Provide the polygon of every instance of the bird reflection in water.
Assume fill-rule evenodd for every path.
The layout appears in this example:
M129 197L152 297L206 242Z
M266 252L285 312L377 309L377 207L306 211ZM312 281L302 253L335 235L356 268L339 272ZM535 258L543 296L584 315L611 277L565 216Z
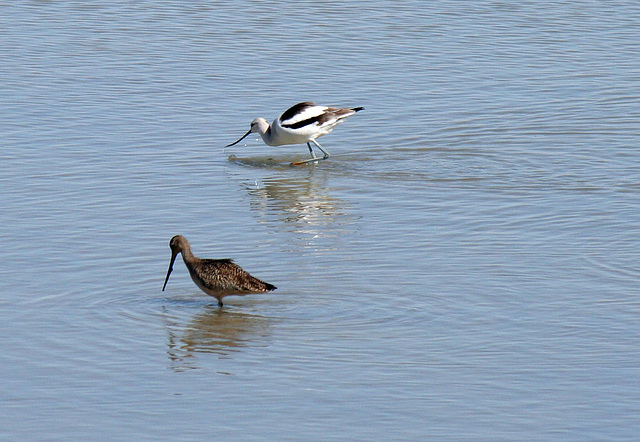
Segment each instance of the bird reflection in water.
M266 346L266 339L268 335L268 319L262 316L234 312L209 305L204 310L197 314L186 324L180 324L179 318L169 318L165 307L164 314L167 321L168 339L168 356L172 363L172 368L176 371L181 371L198 368L197 361L197 354L202 353L216 354L221 358L227 357L248 347Z
M279 224L284 222L287 227L307 238L326 236L339 236L349 230L349 226L353 226L353 216L349 214L347 204L342 200L331 195L333 189L326 186L322 179L323 173L320 177L314 176L313 171L308 175L293 177L273 177L265 179L260 185L249 188L248 192L254 197L251 202L251 208L257 215Z

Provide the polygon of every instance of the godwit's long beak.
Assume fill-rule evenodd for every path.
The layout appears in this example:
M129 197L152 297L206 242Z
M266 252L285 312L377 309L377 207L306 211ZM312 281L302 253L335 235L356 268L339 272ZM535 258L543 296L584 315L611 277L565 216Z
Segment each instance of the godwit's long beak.
M247 133L238 140L235 142L225 146L225 148L230 147L240 142L241 141L250 134L252 133L252 130L249 130Z
M170 263L166 277L164 283L162 291L164 291L168 281L171 273L173 269L173 265L175 260L178 253L177 251L172 250L172 254Z

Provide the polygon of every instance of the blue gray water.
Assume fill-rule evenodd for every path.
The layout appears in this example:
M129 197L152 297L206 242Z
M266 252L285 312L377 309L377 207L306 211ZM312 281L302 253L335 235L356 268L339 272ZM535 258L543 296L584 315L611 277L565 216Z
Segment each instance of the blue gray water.
M106 439L148 440L275 439L619 440L640 438L640 209L640 7L633 1L600 2L462 1L139 2L20 1L0 5L0 228L3 254L0 269L1 396L0 438L9 440ZM366 108L320 141L333 157L315 166L289 167L288 162L308 156L306 146L267 147L253 135L230 150L222 147L242 136L257 115L271 120L292 104L301 101ZM164 293L161 289L170 256L168 241L176 233L188 237L197 256L234 259L251 273L279 287L271 294L226 298L223 310L194 286L180 261Z

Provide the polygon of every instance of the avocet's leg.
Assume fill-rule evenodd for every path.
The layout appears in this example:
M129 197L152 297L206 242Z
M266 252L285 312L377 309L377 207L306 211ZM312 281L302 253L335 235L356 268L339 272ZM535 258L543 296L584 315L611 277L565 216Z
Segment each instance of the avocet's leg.
M312 158L308 160L306 160L290 163L293 165L300 165L305 164L311 162L315 162L323 160L326 160L330 156L328 152L323 149L315 140L310 140L323 152L324 156L321 158L317 158L309 142L307 142L307 145L311 154Z
M328 152L323 149L321 145L316 141L314 140L310 140L323 152L324 156L322 159L324 160L328 158L330 156Z
M312 160L316 160L317 157L316 157L315 153L312 148L309 142L306 143L310 152L312 159Z

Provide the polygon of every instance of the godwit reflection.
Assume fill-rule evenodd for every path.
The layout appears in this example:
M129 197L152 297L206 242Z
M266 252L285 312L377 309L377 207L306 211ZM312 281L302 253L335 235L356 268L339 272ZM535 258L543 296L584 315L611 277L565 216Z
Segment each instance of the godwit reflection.
M228 357L246 347L264 345L264 339L268 334L268 319L262 316L233 312L210 305L204 308L202 312L198 313L185 325L174 319L168 322L168 356L172 363L172 368L177 371L197 368L197 353L209 353L216 354L222 357Z

